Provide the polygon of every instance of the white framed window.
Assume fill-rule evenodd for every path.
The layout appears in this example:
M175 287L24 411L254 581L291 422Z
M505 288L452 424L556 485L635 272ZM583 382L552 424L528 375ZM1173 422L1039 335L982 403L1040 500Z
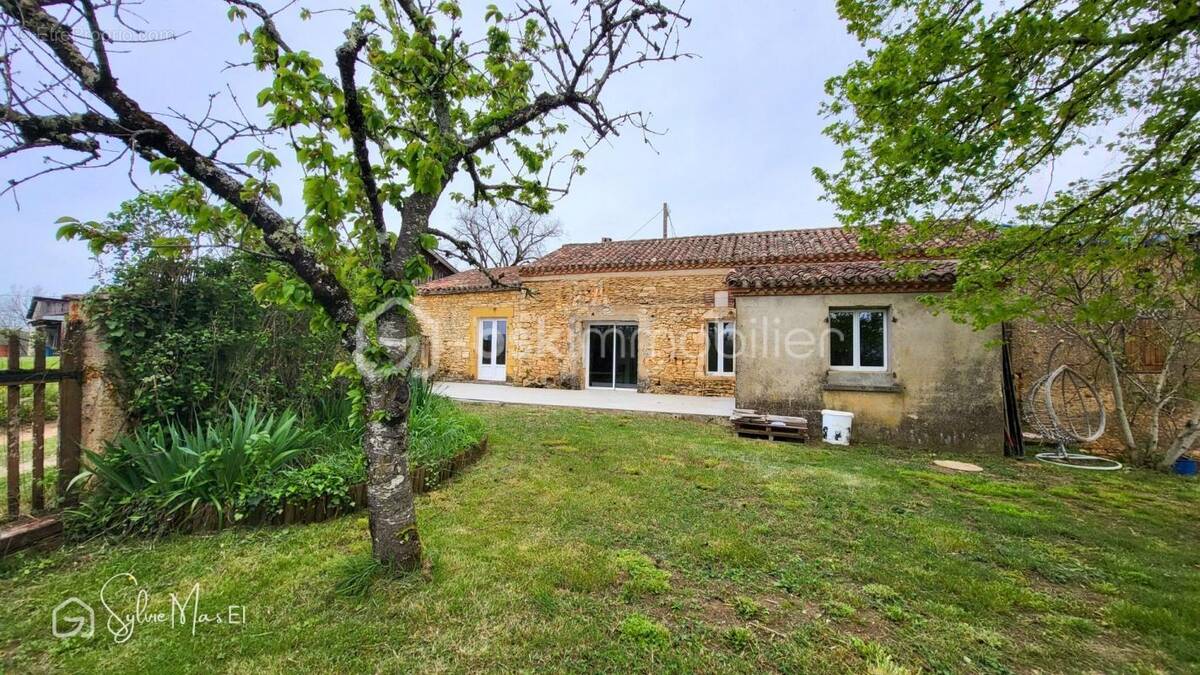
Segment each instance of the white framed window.
M733 375L735 371L736 329L734 321L719 320L707 322L707 373L714 375Z
M886 371L888 365L888 310L883 308L865 309L832 309L829 313L829 341L830 368L840 370Z

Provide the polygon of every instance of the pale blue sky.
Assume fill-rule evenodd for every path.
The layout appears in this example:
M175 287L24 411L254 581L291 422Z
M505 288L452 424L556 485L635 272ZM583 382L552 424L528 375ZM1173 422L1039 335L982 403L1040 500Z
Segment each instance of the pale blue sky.
M588 171L554 210L565 226L566 241L595 241L602 237L627 238L657 212L663 201L669 202L677 235L833 225L832 211L811 174L812 166L836 166L838 149L820 133L825 123L817 114L825 80L862 53L837 19L832 0L728 2L691 0L684 9L695 21L683 34L683 48L700 57L629 74L609 91L609 109L644 109L654 113L655 126L668 132L655 141L657 153L630 132L596 149L586 162ZM91 288L93 268L83 244L54 241L55 219L66 214L82 219L99 219L135 192L124 167L52 175L19 189L20 210L10 196L0 203L0 221L7 246L0 269L0 294L12 285L41 287L47 293L79 292ZM223 62L244 59L221 2L214 0L156 0L143 9L148 30L188 33L172 43L139 46L134 54L113 56L122 85L159 109L203 110L208 95L232 77L251 105L256 87L246 74L221 73ZM284 22L293 47L308 49L331 64L344 19L330 17L323 23ZM43 164L37 153L0 163L0 177L23 175ZM448 226L455 207L447 198L435 216L435 222ZM656 236L661 227L656 221L646 226L638 237ZM468 13L480 14L484 2L464 2ZM154 185L139 166L133 171L143 186ZM323 3L302 3L316 10Z

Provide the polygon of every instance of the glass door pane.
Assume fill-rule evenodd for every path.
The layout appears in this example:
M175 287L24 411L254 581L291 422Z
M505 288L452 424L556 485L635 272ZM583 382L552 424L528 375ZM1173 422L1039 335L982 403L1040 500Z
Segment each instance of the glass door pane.
M609 325L595 325L589 327L588 378L588 386L605 387L613 387L613 371L615 361L613 351L614 327Z
M735 326L734 322L724 322L721 324L723 337L722 372L726 374L730 374L734 373L735 363L736 339Z
M614 383L617 388L637 388L637 380L638 328L634 325L618 325L613 328L615 365Z
M720 359L718 335L719 322L709 322L707 325L707 371L710 373L715 373L719 371L720 363Z
M494 362L497 365L506 365L507 320L499 320L494 323L496 328Z
M481 348L481 365L491 365L494 363L493 358L493 348L494 340L493 321L489 320L483 320L480 327L482 339Z

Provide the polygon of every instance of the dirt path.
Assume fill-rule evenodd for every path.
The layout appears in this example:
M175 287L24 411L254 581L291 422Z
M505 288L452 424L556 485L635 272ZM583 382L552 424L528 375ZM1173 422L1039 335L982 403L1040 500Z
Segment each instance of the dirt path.
M58 433L58 422L56 421L46 423L44 431L44 438L47 442L52 439L57 439ZM45 454L44 468L51 468L57 465L57 452L52 451ZM31 444L33 439L32 429L23 428L20 437L21 445ZM31 459L20 463L19 474L32 473L33 464ZM7 476L7 462L0 462L0 476ZM26 451L23 447L22 455L33 452L31 448Z
M58 432L58 423L56 419L53 421L47 421L44 428L44 439L57 438ZM33 433L31 428L22 428L20 439L21 443L31 443L33 439Z

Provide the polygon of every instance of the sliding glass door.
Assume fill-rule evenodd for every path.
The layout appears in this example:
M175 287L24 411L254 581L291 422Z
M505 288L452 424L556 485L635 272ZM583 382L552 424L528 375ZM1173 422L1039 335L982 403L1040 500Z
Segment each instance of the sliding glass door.
M637 326L632 324L592 324L588 329L587 383L588 387L603 388L637 389L637 374L638 334Z

